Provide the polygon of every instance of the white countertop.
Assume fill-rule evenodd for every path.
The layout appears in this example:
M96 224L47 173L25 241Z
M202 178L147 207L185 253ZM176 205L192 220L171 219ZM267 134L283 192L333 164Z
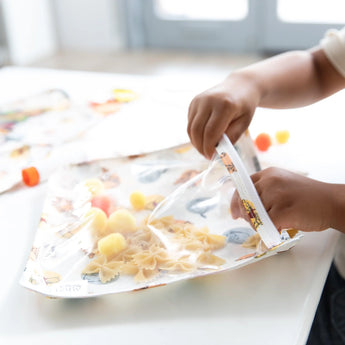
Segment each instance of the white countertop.
M0 344L92 344L96 342L127 344L173 345L178 344L258 344L301 345L305 343L333 255L338 235L332 230L316 233L307 233L297 245L287 252L276 255L240 269L171 284L166 286L133 293L126 293L82 300L68 300L50 299L25 289L18 283L27 259L39 220L46 189L46 183L31 189L20 188L0 195L0 227L2 243L1 258L0 315ZM285 151L303 163L301 169L308 169L311 176L332 182L345 183L345 170L342 151L345 139L340 133L341 112L345 99L343 94L337 98L294 112L287 122L282 121L281 125L296 134L295 143L301 144L303 130L309 139L305 146L297 151L293 144ZM48 87L63 87L77 98L92 95L92 88L120 87L114 83L120 79L125 88L132 84L150 85L150 78L126 76L13 68L0 70L0 88L1 102ZM165 135L165 145L182 142L185 137L186 113L187 96L202 90L206 86L196 82L190 89L183 83L184 93L175 93L181 97L180 112L172 122L161 122L163 134L173 123L175 132ZM265 129L277 128L277 116L284 120L284 112L273 116L272 112L259 109L261 113L267 113ZM258 114L253 124L252 133L263 131L262 120L265 114ZM329 130L325 131L325 109L329 110L327 119L334 115L335 120L330 122ZM305 114L312 117L312 125L306 128ZM320 149L329 145L327 156L320 156ZM175 85L169 80L171 90L179 87L175 77ZM262 158L274 161L274 152ZM160 143L153 139L151 148ZM323 157L321 167L317 169L321 157ZM317 119L324 122L316 127ZM135 134L141 139L139 131ZM336 148L331 145L343 145Z

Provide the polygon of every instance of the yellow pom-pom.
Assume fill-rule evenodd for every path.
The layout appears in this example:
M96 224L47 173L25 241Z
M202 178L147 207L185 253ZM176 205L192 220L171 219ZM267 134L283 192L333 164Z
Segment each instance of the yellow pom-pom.
M88 189L92 195L96 195L101 194L104 190L104 185L102 181L96 178L92 178L94 179L88 179L84 181L84 184Z
M100 237L105 236L106 234L107 220L108 222L107 216L104 211L99 208L93 207L86 213L85 217L85 221L86 220L90 228L93 235Z
M121 103L124 103L132 101L136 99L137 98L137 94L131 90L127 89L114 89L113 92L115 100Z
M137 226L135 217L127 210L125 209L119 209L114 212L109 216L107 228L109 232L133 232L137 230Z
M104 255L108 258L113 256L117 254L123 250L127 247L127 243L126 240L122 234L118 233L112 233L98 241L98 249L100 253Z
M283 144L287 142L289 140L290 134L288 130L280 130L282 131L277 131L275 135L276 140L279 144Z
M132 206L135 210L143 210L145 207L146 199L144 194L138 191L134 192L130 195L130 202Z

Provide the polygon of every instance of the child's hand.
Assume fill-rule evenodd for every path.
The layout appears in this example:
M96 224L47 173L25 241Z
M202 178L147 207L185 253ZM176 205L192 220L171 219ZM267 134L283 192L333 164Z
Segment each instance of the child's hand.
M252 179L265 208L274 224L278 230L289 228L293 228L304 231L321 231L333 226L337 216L335 213L336 209L333 197L337 194L336 189L338 186L321 182L282 169L274 168L269 168L252 175ZM236 191L231 202L231 210L233 218L241 217L247 219L244 208L237 192Z
M215 150L216 145L225 132L232 143L235 143L242 133L248 128L259 101L259 97L258 92L252 79L247 75L243 75L240 73L234 73L227 78L224 82L202 93L194 98L190 104L188 118L188 133L192 144L196 147L199 152L209 158L211 158Z

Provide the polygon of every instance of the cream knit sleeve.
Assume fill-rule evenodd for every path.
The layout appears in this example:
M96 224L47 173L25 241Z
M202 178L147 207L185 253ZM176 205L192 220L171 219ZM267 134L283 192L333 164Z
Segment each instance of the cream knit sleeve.
M325 37L321 41L321 46L325 53L328 58L340 74L345 78L345 27L340 30L335 30L333 29L326 32Z

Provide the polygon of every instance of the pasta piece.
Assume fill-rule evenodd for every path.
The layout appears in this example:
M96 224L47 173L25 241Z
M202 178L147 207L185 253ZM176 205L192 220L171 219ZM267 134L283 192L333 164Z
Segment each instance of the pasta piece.
M121 273L128 275L136 275L139 271L139 269L137 265L133 262L128 262L123 264L121 269Z
M200 241L198 241L194 239L188 239L183 243L183 247L187 250L194 251L199 251L204 249L204 244Z
M183 244L185 249L194 251L199 249L210 250L214 250L222 248L226 243L226 237L222 235L211 234L206 226L205 228L198 229L193 225L189 223L183 223L185 224L178 223L180 224L172 225L171 227L176 235L177 241Z
M164 270L170 271L181 272L188 272L193 271L196 269L196 265L186 260L181 259L179 260L171 260L164 263L160 268Z
M204 265L220 266L226 263L226 260L223 259L215 255L214 255L210 252L207 252L200 254L198 258L198 262Z
M172 228L173 232L178 236L176 237L183 238L191 238L193 236L193 232L192 232L191 228L190 228L183 226L172 226Z
M120 272L120 267L109 267L106 265L105 265L100 269L99 273L99 277L102 283L104 283L108 282L116 277Z
M161 242L158 237L151 232L147 227L144 227L143 229L134 233L133 234L129 239L131 245L137 246L143 249L148 249L151 244L163 245L161 243Z
M256 249L257 253L262 253L267 251L268 249L267 247L261 239L260 235L257 233L254 234L246 239L242 244L243 247L248 248Z
M261 239L259 234L257 233L255 233L247 238L242 244L243 247L246 248L256 248L258 244Z
M106 257L102 255L100 256L99 256L88 264L84 269L83 268L82 274L93 274L98 273L101 268L106 262Z
M165 249L164 249L154 245L149 248L149 250L145 250L138 253L133 256L133 260L139 267L150 270L153 270L157 268L159 264L163 263L169 260L169 258L168 254Z
M226 236L214 234L208 234L206 238L207 246L206 245L206 250L208 248L212 250L216 250L224 247L226 243Z
M160 272L157 270L140 269L138 273L135 275L134 280L137 282L143 282L153 278L155 276Z
M136 246L132 246L128 245L128 246L125 250L120 253L120 255L114 257L114 259L120 260L120 259L124 261L125 262L130 262L133 258L133 256L139 252L140 252L141 248Z
M95 259L86 266L82 272L82 274L94 274L99 273L99 277L102 283L105 283L111 280L117 276L120 272L123 264L121 261L113 261L107 262L106 256L102 255Z
M166 216L161 218L152 220L150 224L151 225L158 229L164 229L170 226L174 221L174 220L173 216Z

